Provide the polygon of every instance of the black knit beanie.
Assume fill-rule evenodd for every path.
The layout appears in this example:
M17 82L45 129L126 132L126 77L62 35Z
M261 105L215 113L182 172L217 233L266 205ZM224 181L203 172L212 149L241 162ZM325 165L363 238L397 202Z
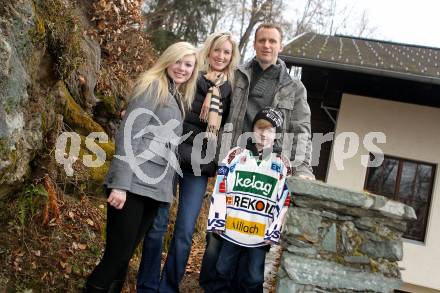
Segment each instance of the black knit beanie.
M281 130L283 123L283 113L279 110L276 109L272 107L265 107L259 111L255 116L252 123L252 128L253 128L257 120L263 119L268 121L275 127L277 132L281 132Z

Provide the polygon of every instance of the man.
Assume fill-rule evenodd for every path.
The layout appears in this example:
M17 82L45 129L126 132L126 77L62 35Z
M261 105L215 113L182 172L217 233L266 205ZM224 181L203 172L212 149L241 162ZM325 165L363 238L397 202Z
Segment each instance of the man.
M298 176L303 178L314 179L311 166L311 146L310 109L306 99L306 91L301 81L292 79L288 73L284 62L277 57L282 50L282 30L278 25L265 23L260 25L255 31L254 48L257 56L237 69L232 98L230 113L227 122L232 123L232 145L245 144L244 138L251 136L245 134L252 131L252 121L257 112L266 106L271 106L281 111L284 117L284 121L281 130L282 134L279 140L281 146L289 145L285 140L289 138L283 134L289 133L294 135L290 153L294 176ZM215 280L216 264L221 241L208 233L207 247L203 258L199 284L209 293L211 283Z

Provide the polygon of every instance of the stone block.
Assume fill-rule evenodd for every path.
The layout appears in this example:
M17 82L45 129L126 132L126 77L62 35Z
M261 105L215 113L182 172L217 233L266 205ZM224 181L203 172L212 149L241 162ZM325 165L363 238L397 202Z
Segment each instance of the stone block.
M288 210L288 211L284 228L284 233L287 237L294 236L298 236L303 238L312 243L318 242L319 238L319 229L321 226L322 217L306 209L300 208L292 208Z
M388 278L378 274L366 272L358 269L348 267L329 261L312 259L304 257L288 254L284 254L282 258L282 266L286 272L291 282L287 280L283 280L283 284L284 288L295 288L294 285L311 285L325 289L346 290L382 292L387 293L399 288L401 284L401 280L392 278Z

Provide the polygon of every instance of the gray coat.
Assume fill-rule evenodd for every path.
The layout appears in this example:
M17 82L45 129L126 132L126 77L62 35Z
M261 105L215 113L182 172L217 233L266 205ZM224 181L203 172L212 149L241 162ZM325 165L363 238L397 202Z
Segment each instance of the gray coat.
M291 148L290 156L290 160L294 162L299 138L301 139L299 152L303 153L302 159L295 161L293 165L294 175L305 175L313 177L311 165L311 126L310 122L311 114L306 95L306 90L301 81L292 79L288 74L285 63L279 58L277 62L282 66L279 78L279 83L276 89L274 98L271 106L283 111L284 121L281 132L294 134L293 144ZM233 127L232 134L232 144L236 145L239 137L242 133L243 122L249 93L249 89L252 67L252 61L249 62L237 68L235 82L231 99L231 110L227 122L232 123ZM282 147L283 140L282 137L279 141Z
M154 105L152 98L156 94L155 83L151 89L133 100L129 104L116 136L115 149L115 156L112 161L109 171L104 182L105 186L110 189L115 188L124 190L162 202L172 202L173 196L174 179L176 172L169 162L174 161L177 143L169 143L170 137L180 137L182 133L183 110L180 102L170 93L168 102L164 105ZM155 134L155 126L164 125L168 122L174 122L173 127L161 128ZM128 163L127 157L136 157L132 164ZM147 110L153 112L156 116L143 113ZM133 130L128 134L130 124ZM167 129L173 131L167 136ZM127 143L131 143L131 149L127 147Z

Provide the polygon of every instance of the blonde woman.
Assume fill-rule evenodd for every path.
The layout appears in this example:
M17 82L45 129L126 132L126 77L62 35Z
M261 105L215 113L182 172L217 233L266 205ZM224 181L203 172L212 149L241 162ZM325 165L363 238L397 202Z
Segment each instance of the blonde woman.
M159 208L157 216L151 229L146 236L144 242L142 260L139 270L137 286L138 292L178 292L180 282L183 277L190 252L195 224L199 214L206 189L208 178L215 175L216 169L216 162L203 164L191 159L191 152L197 152L203 158L206 153L206 145L197 148L193 144L194 136L204 132L209 136L217 136L220 128L224 125L230 107L231 85L234 79L234 73L239 60L238 46L229 32L211 34L205 42L199 53L199 58L201 66L197 82L197 88L191 109L187 113L183 126L183 134L192 132L188 139L179 146L180 163L183 173L179 186L179 205L173 235L165 264L160 278L160 254L154 255L152 251L162 251L162 240L167 228L169 206L164 205ZM201 175L195 176L193 163L200 165Z
M191 106L194 96L197 77L197 61L195 48L190 43L180 42L169 46L151 68L140 76L116 137L116 155L112 162L104 184L108 192L106 239L105 252L100 262L87 280L86 292L120 292L123 286L129 261L137 244L151 226L160 204L165 202L170 203L173 199L173 179L176 171L168 165L169 159L175 157L175 144L172 139L181 135L185 109Z

